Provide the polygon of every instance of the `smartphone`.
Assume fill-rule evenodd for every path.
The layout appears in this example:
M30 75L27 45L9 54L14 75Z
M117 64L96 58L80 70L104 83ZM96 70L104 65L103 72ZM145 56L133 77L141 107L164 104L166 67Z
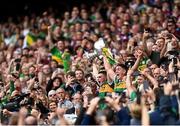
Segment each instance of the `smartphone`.
M147 89L149 89L149 82L148 81L144 81L143 86L145 92Z
M20 63L17 63L16 66L16 71L19 71L20 69Z

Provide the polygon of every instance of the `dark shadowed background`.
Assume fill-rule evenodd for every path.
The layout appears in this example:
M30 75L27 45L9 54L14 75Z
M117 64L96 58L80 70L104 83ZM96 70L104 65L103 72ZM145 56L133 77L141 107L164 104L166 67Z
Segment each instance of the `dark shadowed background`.
M51 7L59 13L60 13L66 10L71 10L69 9L73 7L71 6L78 6L82 4L83 3L87 6L96 1L92 0L23 0L25 1L21 0L2 0L0 6L0 19L1 21L8 20L6 19L10 17L9 16L15 17L17 16L33 14L33 13L40 14L44 12L46 10Z

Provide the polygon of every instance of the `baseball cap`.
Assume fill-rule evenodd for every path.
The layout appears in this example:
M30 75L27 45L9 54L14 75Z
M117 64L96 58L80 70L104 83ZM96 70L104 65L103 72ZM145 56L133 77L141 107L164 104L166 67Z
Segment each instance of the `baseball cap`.
M50 90L48 94L48 97L52 95L55 95L56 93L56 91L54 90Z

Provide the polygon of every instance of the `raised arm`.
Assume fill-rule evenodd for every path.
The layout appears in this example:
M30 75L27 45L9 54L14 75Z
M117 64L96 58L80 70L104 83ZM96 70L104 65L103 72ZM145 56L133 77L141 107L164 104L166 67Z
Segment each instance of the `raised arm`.
M107 72L107 73L111 80L114 80L115 76L116 76L114 71L113 70L106 57L103 57L104 65L105 69Z
M93 63L93 77L95 77L96 78L98 74L98 70L97 67L95 63Z
M147 42L148 36L149 38L149 33L146 31L144 31L143 36L143 40L142 38L143 44L143 46L144 50L148 56L152 53L150 52L152 51L148 50L146 40Z
M15 59L12 59L9 64L8 69L8 74L12 73L11 72L12 67L14 60Z
M162 58L165 54L167 49L167 45L169 41L170 40L165 39L165 42L163 47L160 53L160 58Z
M132 68L129 69L127 73L126 80L126 87L128 91L128 93L130 96L132 92L135 91L134 87L132 85L131 77L133 73L138 67L140 61L143 54L144 53L140 50L138 50L138 57L135 63Z
M153 85L154 86L153 89L154 89L158 87L158 81L146 72L144 71L142 71L141 74L145 76Z
M49 50L51 50L52 49L54 45L52 39L53 34L52 33L52 26L48 26L48 33L47 40L49 44Z
M137 69L141 59L143 55L143 52L140 50L138 50L138 55L137 59L135 63L132 67L131 69L133 72Z
M129 96L131 96L131 93L136 90L134 88L132 85L132 82L131 77L133 73L133 70L129 69L127 73L126 80L126 86Z
M28 81L28 90L31 90L34 86L35 81L35 77L31 79Z
M150 121L148 112L145 102L145 98L143 97L141 97L141 103L142 111L142 115L141 119L142 121L142 125L146 125L146 126L150 124Z

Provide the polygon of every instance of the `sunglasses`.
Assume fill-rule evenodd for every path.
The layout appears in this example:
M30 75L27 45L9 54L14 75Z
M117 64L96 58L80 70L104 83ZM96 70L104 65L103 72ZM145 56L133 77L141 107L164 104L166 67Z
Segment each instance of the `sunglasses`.
M52 97L56 95L57 94L53 94L49 95L49 97Z

